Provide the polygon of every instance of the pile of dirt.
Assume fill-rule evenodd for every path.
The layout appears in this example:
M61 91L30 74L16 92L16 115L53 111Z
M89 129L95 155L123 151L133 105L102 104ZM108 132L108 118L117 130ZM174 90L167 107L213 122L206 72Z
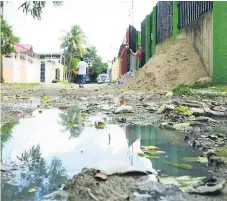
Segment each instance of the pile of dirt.
M169 47L159 52L148 61L144 66L144 67L139 70L134 77L130 78L123 86L123 88L132 89L139 89L137 90L143 89L147 90L156 89L169 89L177 86L183 83L187 84L191 84L203 77L207 77L207 73L203 63L199 56L196 52L191 42L185 39L181 39L176 41Z

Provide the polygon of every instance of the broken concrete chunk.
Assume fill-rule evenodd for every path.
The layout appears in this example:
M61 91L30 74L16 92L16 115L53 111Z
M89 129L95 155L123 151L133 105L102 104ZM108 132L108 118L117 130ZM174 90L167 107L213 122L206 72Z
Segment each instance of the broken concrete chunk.
M133 113L134 111L132 106L121 106L117 108L114 113L116 114L123 113Z
M196 194L204 194L220 192L225 186L225 181L220 179L221 180L211 179L204 179L203 181L199 183L188 187L187 191L185 192Z

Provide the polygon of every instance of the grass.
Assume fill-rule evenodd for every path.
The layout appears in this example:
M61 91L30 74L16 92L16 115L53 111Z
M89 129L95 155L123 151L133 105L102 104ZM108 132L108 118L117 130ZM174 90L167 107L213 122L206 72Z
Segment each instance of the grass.
M217 85L219 86L215 86L215 88L212 88L212 91L217 92L227 92L227 85Z
M225 84L215 84L212 82L201 82L203 83L198 82L192 85L189 85L181 84L173 89L172 91L174 96L178 96L187 95L187 96L194 95L196 89L211 89L212 92L227 92L227 85Z
M75 84L70 82L65 81L60 81L57 83L64 84Z
M190 86L184 84L180 84L180 85L172 90L174 96L188 95L189 96L194 94L194 92L190 87Z

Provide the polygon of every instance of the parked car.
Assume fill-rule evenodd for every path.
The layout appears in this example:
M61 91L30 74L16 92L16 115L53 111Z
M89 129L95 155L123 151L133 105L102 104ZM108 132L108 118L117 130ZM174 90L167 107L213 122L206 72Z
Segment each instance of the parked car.
M108 74L99 74L99 77L98 75L97 80L98 84L105 83L109 83L110 81Z

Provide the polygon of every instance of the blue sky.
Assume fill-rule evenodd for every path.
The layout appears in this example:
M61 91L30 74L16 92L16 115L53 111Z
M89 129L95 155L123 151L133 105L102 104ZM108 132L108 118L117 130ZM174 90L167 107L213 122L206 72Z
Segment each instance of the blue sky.
M60 51L60 42L59 38L64 34L63 30L69 31L72 25L79 24L84 31L88 39L88 43L96 46L99 55L105 60L110 60L117 55L120 45L122 42L126 29L131 22L132 24L132 18L129 16L132 2L128 0L66 0L61 8L54 8L49 0L47 6L45 9L42 16L42 20L33 20L30 16L26 16L22 11L18 10L19 5L25 1L17 0L8 3L5 7L4 15L6 20L13 26L14 33L21 38L21 43L28 44L32 44L35 52L56 52ZM134 0L134 26L140 31L140 24L147 14L151 12L153 7L157 1L147 0Z

